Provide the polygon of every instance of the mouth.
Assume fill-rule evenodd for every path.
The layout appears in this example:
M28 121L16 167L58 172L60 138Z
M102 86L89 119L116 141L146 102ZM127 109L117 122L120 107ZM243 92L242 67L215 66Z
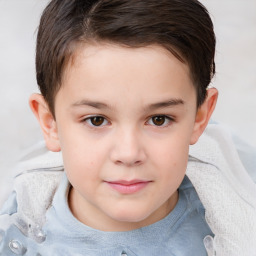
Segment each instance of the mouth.
M134 180L129 181L123 180L120 180L116 181L106 181L107 184L113 189L122 194L133 194L140 191L149 185L152 181Z

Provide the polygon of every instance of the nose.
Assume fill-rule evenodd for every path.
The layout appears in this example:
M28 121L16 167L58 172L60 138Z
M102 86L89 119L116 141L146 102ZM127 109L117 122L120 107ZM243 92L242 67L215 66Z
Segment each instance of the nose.
M146 153L143 146L143 141L142 137L138 131L134 129L122 129L116 133L116 135L114 139L114 145L111 151L110 156L113 163L120 165L131 166L135 166L140 165L144 163L146 159Z

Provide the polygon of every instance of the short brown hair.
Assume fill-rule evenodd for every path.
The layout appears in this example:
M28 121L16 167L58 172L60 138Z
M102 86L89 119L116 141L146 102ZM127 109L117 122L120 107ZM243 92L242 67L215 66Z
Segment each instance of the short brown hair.
M215 36L211 19L208 12L204 6L196 0L52 0L45 9L42 15L37 36L36 61L37 81L41 92L49 106L50 109L54 116L54 99L61 85L64 70L67 64L74 53L78 43L103 42L113 43L131 47L141 47L156 44L165 48L171 52L181 61L187 63L190 69L191 75L197 94L197 106L199 106L204 102L206 95L206 90L215 72L215 64L214 60L215 52Z

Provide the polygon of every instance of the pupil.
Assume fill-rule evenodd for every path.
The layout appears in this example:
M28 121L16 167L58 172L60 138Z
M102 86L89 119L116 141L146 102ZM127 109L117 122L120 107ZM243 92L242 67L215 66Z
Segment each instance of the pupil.
M163 116L155 116L157 117L153 117L153 123L158 126L159 126L163 125L165 121L165 117Z
M102 125L103 121L104 123L104 118L102 117L98 117L100 116L91 118L91 121L94 126L98 126Z

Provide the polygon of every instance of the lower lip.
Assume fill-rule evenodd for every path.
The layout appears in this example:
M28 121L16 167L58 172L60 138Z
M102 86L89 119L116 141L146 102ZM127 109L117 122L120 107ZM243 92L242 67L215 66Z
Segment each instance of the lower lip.
M131 184L127 184L113 183L107 182L109 186L118 192L122 194L132 194L140 191L146 187L150 182L142 182Z

